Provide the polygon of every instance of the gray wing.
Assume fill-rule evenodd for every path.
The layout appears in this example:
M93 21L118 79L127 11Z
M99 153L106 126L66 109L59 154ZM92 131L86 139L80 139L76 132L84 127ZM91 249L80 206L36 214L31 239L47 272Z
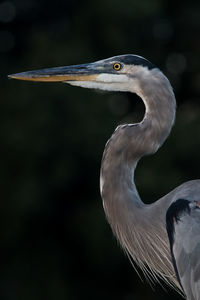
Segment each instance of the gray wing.
M176 274L188 300L200 300L200 202L194 201L190 201L183 199L179 199L171 205L167 212L166 219L167 229L170 243L172 258Z

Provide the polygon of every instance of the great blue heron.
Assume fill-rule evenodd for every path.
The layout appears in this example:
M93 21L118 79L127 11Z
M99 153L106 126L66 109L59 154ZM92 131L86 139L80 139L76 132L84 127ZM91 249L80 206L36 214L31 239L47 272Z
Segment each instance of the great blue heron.
M161 278L177 289L181 289L173 267L166 227L166 213L171 204L180 199L187 199L198 202L200 193L200 180L190 181L181 185L162 198L150 205L144 204L141 200L134 182L134 172L138 162L142 156L155 153L169 135L175 118L176 102L172 88L168 80L160 70L147 60L139 56L133 55L121 55L92 63L72 66L60 67L31 71L10 75L11 78L34 81L61 81L77 86L112 91L132 92L140 96L144 102L146 109L145 115L141 123L133 124L127 124L118 126L107 143L103 155L100 177L100 187L104 210L113 232L130 258L140 267L147 276L157 280Z

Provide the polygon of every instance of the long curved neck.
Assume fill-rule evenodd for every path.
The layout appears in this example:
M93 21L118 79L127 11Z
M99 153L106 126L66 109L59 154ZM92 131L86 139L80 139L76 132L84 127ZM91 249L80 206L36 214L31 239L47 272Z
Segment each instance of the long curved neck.
M140 266L141 268L145 269L145 265L151 266L151 269L165 278L173 277L173 268L169 259L168 242L164 229L164 225L156 224L158 220L164 223L164 216L152 219L151 211L149 210L150 206L143 203L140 198L134 182L134 173L138 160L143 156L156 152L168 136L175 119L176 102L172 88L167 78L157 69L153 69L152 71L138 72L137 76L130 77L131 86L130 87L131 91L136 93L144 100L146 111L143 121L137 124L129 124L118 126L106 145L102 160L100 183L104 209L108 220L114 233L117 237L125 250ZM152 259L156 256L161 258L163 262L159 264L159 259ZM151 226L155 226L153 230L149 230ZM150 238L152 232L155 236ZM163 241L158 237L163 236ZM157 243L151 243L157 239Z
M156 152L163 143L169 134L175 118L176 104L175 97L171 86L167 78L157 69L153 69L152 71L142 72L138 72L136 80L133 76L131 90L139 95L144 102L146 109L145 116L141 123L118 126L108 142L107 142L103 156L101 170L101 192L105 206L106 207L108 203L115 205L118 198L122 197L123 203L130 201L131 205L136 207L144 205L141 201L134 183L134 171L138 161L143 156Z

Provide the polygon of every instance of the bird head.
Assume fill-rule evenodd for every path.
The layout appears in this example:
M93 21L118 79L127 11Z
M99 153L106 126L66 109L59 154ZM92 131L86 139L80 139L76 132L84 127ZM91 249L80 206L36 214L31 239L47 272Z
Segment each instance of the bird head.
M87 88L92 88L111 91L130 91L130 85L132 84L132 80L137 72L147 72L155 67L151 62L140 56L128 54L129 55L122 55L113 57L95 62L86 64L67 66L57 67L24 72L15 74L9 75L9 78L32 81L45 82L64 82L68 83L72 85L79 86Z

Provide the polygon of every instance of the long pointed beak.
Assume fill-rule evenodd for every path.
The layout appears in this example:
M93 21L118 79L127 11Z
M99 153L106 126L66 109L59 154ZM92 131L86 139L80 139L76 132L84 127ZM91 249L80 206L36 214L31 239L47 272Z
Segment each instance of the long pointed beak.
M98 74L102 72L102 70L101 72L102 67L95 63L91 63L89 64L85 64L70 66L57 67L38 70L30 71L19 73L8 75L9 78L13 78L14 79L31 81L46 82L54 82L75 81L95 81L96 78Z

